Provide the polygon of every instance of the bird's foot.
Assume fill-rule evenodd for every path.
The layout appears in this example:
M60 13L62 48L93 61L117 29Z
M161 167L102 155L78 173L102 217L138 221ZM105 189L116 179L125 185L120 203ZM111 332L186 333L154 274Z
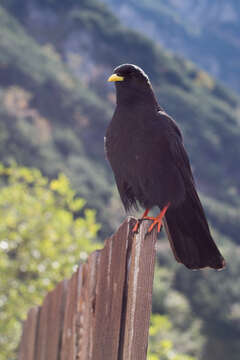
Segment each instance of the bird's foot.
M156 217L145 217L145 219L148 219L153 221L153 222L148 229L148 233L152 233L151 232L156 225L157 225L157 232L159 233L161 230L162 224L162 220L170 204L169 202L161 211Z
M143 220L147 218L147 215L149 211L149 209L146 209L144 213L140 219L138 219L133 229L132 228L133 233L134 233L138 232L139 228L140 225Z
M141 223L142 219L138 219L135 225L132 230L134 232L132 233L137 233L139 229L139 227Z

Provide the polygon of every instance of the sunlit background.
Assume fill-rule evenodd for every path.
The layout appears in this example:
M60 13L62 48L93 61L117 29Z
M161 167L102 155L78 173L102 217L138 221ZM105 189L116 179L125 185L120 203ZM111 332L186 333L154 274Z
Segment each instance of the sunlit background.
M65 277L70 275L79 260L85 260L88 253L101 246L101 242L117 228L125 216L116 189L112 173L104 157L103 138L114 109L116 89L106 81L115 66L128 62L141 66L149 76L160 103L181 126L200 194L216 241L227 262L226 270L218 272L208 270L193 272L176 263L166 239L160 238L158 245L158 260L154 283L153 308L150 331L148 360L238 360L240 351L240 245L240 173L239 169L240 155L240 3L235 0L109 0L0 0L0 266L0 360L15 359L21 328L21 323L30 307L41 302L47 291Z

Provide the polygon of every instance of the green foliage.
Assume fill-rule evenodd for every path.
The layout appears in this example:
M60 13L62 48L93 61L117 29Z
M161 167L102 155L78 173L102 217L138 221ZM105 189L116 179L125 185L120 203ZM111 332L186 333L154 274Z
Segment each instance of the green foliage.
M22 26L15 21L12 17L7 14L5 10L1 7L0 10L0 19L2 35L0 41L0 59L1 67L4 67L4 71L8 68L15 73L15 76L24 77L22 80L26 81L29 76L38 84L41 84L49 80L58 84L58 86L63 86L71 89L74 85L74 81L70 74L60 61L59 57L53 56L53 52L49 52L48 48L38 46L32 38L26 34Z
M100 226L95 223L95 213L90 209L83 210L86 201L76 196L75 192L71 189L68 179L62 174L57 178L50 181L37 170L14 166L8 167L0 165L0 178L1 182L0 195L0 271L1 275L0 290L0 360L12 358L14 349L18 343L21 325L21 321L26 315L27 309L36 304L40 304L45 293L57 282L70 275L80 259L86 259L88 253L100 246L93 241ZM84 213L81 216L77 215L80 211Z
M148 360L196 360L196 358L186 355L178 353L174 348L172 341L168 339L169 333L172 329L172 325L167 316L163 315L156 314L151 316L151 322L149 332L149 341Z
M156 331L151 330L150 333L151 343L153 347L157 344L166 339L172 343L175 352L188 354L189 356L198 357L201 353L202 348L205 340L201 333L202 333L202 323L199 317L194 314L191 308L191 304L188 296L185 296L184 293L174 290L175 273L177 269L174 270L172 255L169 251L168 239L161 239L162 246L166 247L166 252L160 252L159 257L160 267L156 267L154 278L153 309L154 322L151 324L155 326ZM158 317L159 313L162 316Z
M97 210L97 217L103 225L99 235L102 239L116 228L124 217L112 176L107 167L103 151L103 138L107 124L113 114L114 90L106 81L113 67L124 62L132 62L142 66L149 75L160 103L180 124L184 132L184 140L191 159L197 182L203 194L204 204L214 229L214 235L218 244L228 243L222 249L228 263L232 262L231 270L215 274L189 272L173 260L168 243L161 240L159 247L159 262L161 269L156 270L153 311L166 317L172 326L160 338L169 345L160 349L169 355L171 351L208 360L231 358L239 353L239 313L238 298L239 290L237 278L238 271L239 235L240 181L237 160L240 156L239 140L240 136L240 101L237 97L191 63L166 52L147 38L123 26L105 5L96 0L43 0L33 0L22 3L17 0L1 0L1 4L17 16L11 16L8 11L0 7L0 22L2 33L0 40L0 160L8 163L14 160L23 165L37 167L52 180L60 172L64 172L71 180L71 184L80 196L86 199L88 206ZM160 10L165 14L157 24L164 25L168 9L162 2L132 0L133 6L154 7L155 18ZM75 222L78 213L71 217L74 209L68 208L67 215L65 206L63 211L57 212L60 220L56 225L52 216L51 221L57 228L57 234L61 235L61 226L68 228L69 221ZM31 233L36 230L44 238L53 236L49 221L47 230L41 230L45 224L34 222L31 210L25 214L27 221L32 222ZM57 280L58 269L50 274L51 266L44 265L51 279ZM47 262L48 254L42 250L41 264ZM23 314L28 305L22 305L19 298L19 313ZM59 199L60 194L46 185L47 190ZM72 255L65 258L70 271ZM77 236L72 229L66 238ZM38 301L44 289L35 295ZM69 252L76 242L72 240ZM193 31L186 26L183 31ZM174 16L174 23L181 20ZM20 226L19 235L25 229ZM228 66L232 66L232 56ZM155 19L151 14L151 22ZM25 274L21 269L21 277ZM168 29L173 29L168 23Z

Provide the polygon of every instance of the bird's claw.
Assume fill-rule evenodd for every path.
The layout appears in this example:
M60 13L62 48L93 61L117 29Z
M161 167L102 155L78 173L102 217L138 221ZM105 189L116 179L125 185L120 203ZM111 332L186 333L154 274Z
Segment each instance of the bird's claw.
M152 220L153 222L148 229L147 233L151 233L151 232L156 225L157 225L157 230L158 234L161 230L162 226L162 220L170 204L169 202L161 211L158 216L154 217L151 217L147 216L149 209L146 209L143 215L140 219L138 219L133 229L132 228L133 233L139 232L138 231L139 227L142 221L145 220Z
M132 230L134 232L132 233L137 233L140 225L139 221L138 219L135 225Z
M135 225L132 230L134 232L132 233L137 233L141 224L144 219L145 218L142 218L138 219Z
M150 226L148 230L148 233L150 233L157 223L158 227L158 232L160 232L162 227L161 220L159 222L159 218L149 217L146 217L138 219L135 225L132 230L134 232L132 233L137 233L141 224L143 220L152 220L153 222Z
M148 229L148 233L152 233L151 232L156 225L157 225L157 232L159 233L161 231L162 225L162 217L157 217L155 218L153 217L148 219L153 220L153 222Z
M150 226L148 230L148 233L152 233L151 232L156 225L157 225L157 232L159 233L161 231L162 225L162 220L165 215L165 214L167 210L170 205L170 203L168 203L161 211L158 216L154 217L145 217L148 218L150 220L154 221L153 222Z

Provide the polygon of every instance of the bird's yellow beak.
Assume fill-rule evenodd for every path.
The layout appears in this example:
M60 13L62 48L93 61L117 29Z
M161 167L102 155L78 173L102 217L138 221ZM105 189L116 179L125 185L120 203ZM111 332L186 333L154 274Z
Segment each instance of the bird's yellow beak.
M124 77L120 76L116 75L118 74L113 74L108 78L108 82L110 82L123 81L124 79Z

